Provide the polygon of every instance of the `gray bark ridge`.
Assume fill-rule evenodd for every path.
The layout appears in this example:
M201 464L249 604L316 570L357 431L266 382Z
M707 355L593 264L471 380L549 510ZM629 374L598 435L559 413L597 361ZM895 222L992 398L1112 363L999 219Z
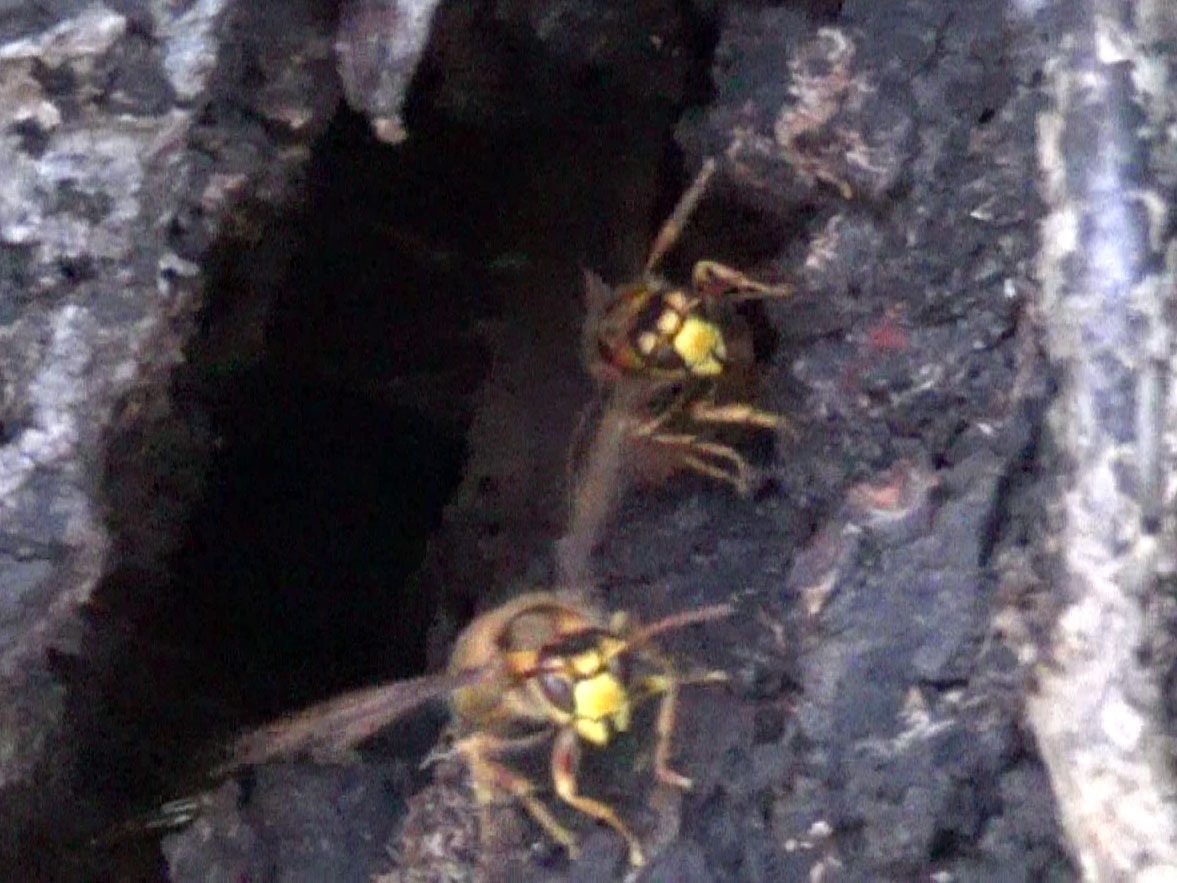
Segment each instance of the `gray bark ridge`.
M1026 708L1057 793L1064 827L1086 880L1177 880L1177 820L1174 816L1174 785L1164 747L1158 654L1145 652L1158 640L1149 611L1164 562L1161 549L1172 544L1172 523L1159 521L1162 466L1171 474L1172 452L1163 455L1160 443L1172 354L1173 226L1166 194L1174 182L1158 161L1173 148L1167 141L1174 111L1158 34L1174 22L1150 21L1147 6L1124 15L1124 5L1094 2L1072 11L1067 35L1047 70L1050 105L1039 118L1039 157L1049 211L1043 225L1039 267L1047 347L1063 382L1052 425L1070 464L1049 542L1057 556L1063 607Z

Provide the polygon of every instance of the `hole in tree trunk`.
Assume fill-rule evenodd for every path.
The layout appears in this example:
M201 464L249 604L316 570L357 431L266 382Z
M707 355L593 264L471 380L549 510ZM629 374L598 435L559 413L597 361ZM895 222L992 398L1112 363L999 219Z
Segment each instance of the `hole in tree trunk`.
M69 694L78 761L67 834L46 834L40 870L83 878L164 879L157 835L136 835L136 814L209 784L204 776L228 738L241 729L346 689L422 672L440 609L459 621L512 581L564 527L566 442L589 389L578 358L582 266L618 279L636 272L670 193L681 187L681 170L670 145L676 105L614 88L603 78L565 71L529 96L534 76L515 83L514 114L505 120L461 122L431 106L428 62L408 106L409 141L394 149L372 139L365 119L341 109L308 165L305 206L281 212L246 208L205 260L205 298L185 362L151 394L125 402L109 433L103 480L115 565L96 593L89 614L86 658L58 660ZM510 568L464 556L451 528L432 562L426 553L448 506L479 514L475 533L510 551ZM551 59L533 63L553 73Z

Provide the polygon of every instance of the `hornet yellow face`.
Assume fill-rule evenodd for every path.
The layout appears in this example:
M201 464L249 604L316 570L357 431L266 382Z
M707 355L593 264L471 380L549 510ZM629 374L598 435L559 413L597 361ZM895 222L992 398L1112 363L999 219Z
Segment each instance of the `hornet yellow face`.
M668 287L658 280L652 278L621 288L596 324L596 364L600 370L665 379L714 378L723 372L728 355L722 329L705 314L701 298L689 295L682 289Z
M603 629L591 629L563 636L561 640L545 648L537 664L538 672L533 682L543 702L549 706L551 717L563 725L574 727L579 737L596 746L606 746L615 733L627 731L630 722L632 702L625 676L624 643Z
M790 297L794 292L792 284L765 284L715 261L701 260L694 265L690 284L674 285L656 274L658 263L676 241L716 165L709 161L660 231L640 279L613 289L592 271L584 270L586 318L581 337L582 358L591 376L597 380L614 417L628 418L628 434L647 451L655 451L656 473L669 463L731 484L742 496L752 493L754 472L742 454L721 440L703 436L726 426L774 430L787 425L783 417L742 400L740 385L756 375L751 340L732 310L733 305L748 301ZM587 479L575 493L590 514L595 501L609 495L608 475L584 468ZM613 433L619 420L601 418L599 433ZM581 436L578 429L569 462L575 462Z
M689 676L681 675L650 645L653 638L667 631L731 616L735 609L725 604L689 610L640 627L630 627L626 614L619 612L611 618L581 600L550 592L531 592L520 596L475 618L457 639L447 674L415 678L356 690L260 728L240 738L224 771L310 751L326 758L346 751L429 699L449 695L454 718L449 748L433 758L457 752L468 762L476 801L489 809L506 796L518 801L551 836L575 855L579 837L556 818L539 796L540 787L507 763L503 757L552 736L549 769L556 796L573 809L612 827L628 844L631 864L645 863L641 841L609 804L581 793L577 775L581 741L604 748L615 733L628 729L634 705L660 696L653 769L658 781L683 790L691 782L668 766L678 690L682 685L723 682L727 676L718 671Z

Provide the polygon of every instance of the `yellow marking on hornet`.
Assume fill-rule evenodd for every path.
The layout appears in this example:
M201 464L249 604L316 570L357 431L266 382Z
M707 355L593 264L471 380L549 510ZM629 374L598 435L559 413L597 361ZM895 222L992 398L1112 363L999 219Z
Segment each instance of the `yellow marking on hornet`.
M674 337L673 346L676 352L694 374L702 376L717 376L723 372L722 360L726 359L726 349L721 331L715 324L694 316L688 316L678 334Z

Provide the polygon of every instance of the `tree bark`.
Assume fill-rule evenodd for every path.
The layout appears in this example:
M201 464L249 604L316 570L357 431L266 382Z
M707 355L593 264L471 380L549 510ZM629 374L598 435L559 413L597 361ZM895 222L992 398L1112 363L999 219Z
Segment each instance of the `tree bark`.
M1162 475L1172 475L1172 451L1161 452L1172 359L1173 225L1167 198L1173 191L1172 167L1165 164L1174 112L1160 42L1174 22L1158 19L1149 7L1095 0L1070 7L1060 48L1047 70L1050 106L1039 118L1039 155L1047 205L1039 260L1047 350L1062 380L1052 424L1068 469L1055 523L1044 539L1057 561L1062 610L1028 704L1029 718L1053 780L1065 829L1086 880L1177 879L1177 821L1174 817L1174 787L1163 728L1159 641L1155 613L1161 571L1169 567L1173 535L1171 518L1162 519Z

